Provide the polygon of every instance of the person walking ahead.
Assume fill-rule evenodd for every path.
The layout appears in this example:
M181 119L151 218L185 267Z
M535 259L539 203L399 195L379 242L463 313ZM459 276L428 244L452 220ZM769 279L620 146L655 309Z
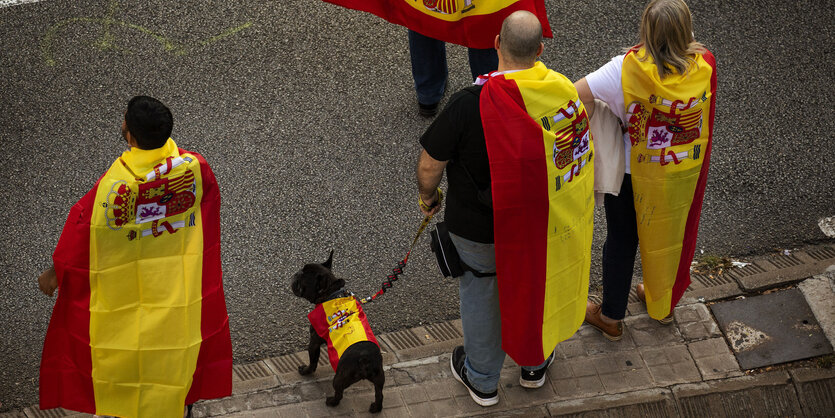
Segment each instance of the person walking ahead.
M629 129L624 133L625 153L625 174L618 196L606 194L604 202L608 234L603 249L603 305L588 302L585 320L612 341L621 339L623 331L621 322L625 315L637 248L640 241L643 282L637 289L638 296L646 302L649 316L665 324L673 321L673 309L690 283L689 269L693 258L712 145L716 84L716 68L714 56L700 43L694 39L690 11L682 0L652 0L643 12L639 31L640 43L576 83L581 100L586 104L590 114L594 112L594 98L604 101Z
M220 256L219 189L213 173L202 155L180 149L170 137L173 125L171 111L158 100L145 96L138 96L129 101L122 125L122 135L131 148L120 155L92 189L72 207L53 256L53 266L39 277L40 290L50 297L57 288L59 293L45 339L40 372L40 409L59 407L92 414L125 417L178 417L184 414L184 406L205 399L229 396L232 384L232 355L229 326L222 283Z
M421 209L426 215L438 212L439 184L446 169L449 184L445 220L466 272L458 278L464 345L453 350L451 361L452 374L467 387L472 398L483 407L498 403L497 384L506 352L522 367L520 385L531 388L542 386L557 343L572 336L582 323L588 288L593 210L593 149L588 130L588 119L572 82L535 60L543 51L541 24L534 14L519 10L508 16L494 42L499 58L499 70L479 79L476 85L457 92L420 139L424 149L419 158L417 173Z

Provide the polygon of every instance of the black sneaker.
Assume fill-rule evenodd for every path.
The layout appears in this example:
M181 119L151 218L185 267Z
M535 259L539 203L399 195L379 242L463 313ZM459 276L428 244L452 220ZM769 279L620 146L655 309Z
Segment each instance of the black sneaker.
M547 370L554 360L554 353L552 352L547 361L545 367L535 371L531 371L523 369L521 370L520 379L519 381L521 386L527 388L538 388L543 386Z
M438 102L431 104L424 104L419 102L419 114L424 117L431 117L435 116L438 112L439 103Z
M478 404L485 407L494 405L498 403L498 391L494 390L493 392L487 393L482 392L472 387L467 378L466 369L464 365L466 356L463 346L458 346L453 351L450 361L450 366L454 377L466 387L473 400Z

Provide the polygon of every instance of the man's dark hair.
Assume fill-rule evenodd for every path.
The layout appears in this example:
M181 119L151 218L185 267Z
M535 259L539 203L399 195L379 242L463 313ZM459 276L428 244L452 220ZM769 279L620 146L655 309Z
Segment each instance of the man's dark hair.
M135 96L129 101L125 117L126 125L127 129L135 139L139 148L145 150L155 149L164 146L171 134L173 127L173 118L169 109L157 99L146 96Z

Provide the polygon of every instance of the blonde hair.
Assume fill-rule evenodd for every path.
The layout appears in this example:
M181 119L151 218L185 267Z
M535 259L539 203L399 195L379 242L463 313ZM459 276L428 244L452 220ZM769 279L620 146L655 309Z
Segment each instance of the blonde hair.
M682 0L651 0L643 12L639 31L640 41L639 47L644 47L653 60L658 69L658 73L661 78L674 73L687 74L692 64L696 65L695 56L706 51L704 45L694 39L691 14L687 4ZM648 56L636 57L642 61L646 61Z

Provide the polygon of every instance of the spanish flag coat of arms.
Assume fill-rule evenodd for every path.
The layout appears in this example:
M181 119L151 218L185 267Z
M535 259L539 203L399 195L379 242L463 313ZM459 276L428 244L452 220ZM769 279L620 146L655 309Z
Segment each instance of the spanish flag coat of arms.
M494 37L499 34L502 23L507 16L518 10L528 10L540 19L544 36L551 38L552 34L545 9L544 0L323 0L347 8L369 12L392 23L400 25L432 38L473 48L484 49L493 48Z
M198 400L231 395L232 351L220 262L220 194L213 172L201 155L179 149L171 138L161 149L147 150L133 149L122 154L88 193L72 207L53 257L60 290L45 339L40 372L40 409L63 408L92 414L125 417L181 417L185 406Z
M503 350L520 365L535 366L543 363L559 342L571 337L583 322L588 289L593 222L593 146L587 114L574 86L567 78L537 62L533 68L515 72L490 74L482 89L479 103L489 161L493 202L495 251L500 308Z
M316 333L326 341L329 361L334 371L338 369L338 362L345 350L355 343L363 341L370 341L380 346L371 329L366 316L359 301L354 296L348 296L327 301L316 305L313 311L308 314L308 318Z
M687 74L671 74L662 79L651 56L642 48L633 48L623 59L622 80L631 146L631 177L648 313L652 318L661 319L669 315L690 284L690 268L694 253L711 152L715 109L716 75L715 57L708 51L697 55Z

